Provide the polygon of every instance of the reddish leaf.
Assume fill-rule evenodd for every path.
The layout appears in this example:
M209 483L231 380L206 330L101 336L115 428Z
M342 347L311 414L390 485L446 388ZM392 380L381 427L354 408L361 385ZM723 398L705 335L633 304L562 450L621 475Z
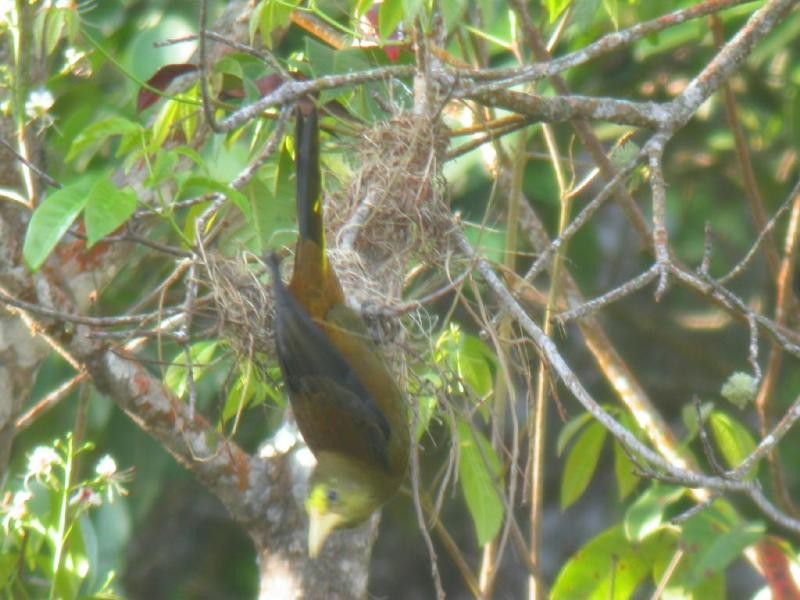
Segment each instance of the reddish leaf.
M762 569L764 578L772 594L773 600L796 600L800 599L800 593L790 571L789 560L779 544L774 541L775 538L766 538L756 546L758 562Z
M158 70L146 83L149 87L162 91L166 90L175 79L180 76L198 70L196 65L184 63L166 65ZM140 112L148 108L156 102L161 96L146 87L141 87L137 101L137 111Z

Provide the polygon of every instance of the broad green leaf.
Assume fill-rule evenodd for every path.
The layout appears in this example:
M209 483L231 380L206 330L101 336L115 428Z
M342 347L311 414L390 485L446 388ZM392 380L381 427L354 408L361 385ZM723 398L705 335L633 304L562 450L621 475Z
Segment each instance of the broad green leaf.
M5 552L0 555L0 589L4 588L9 579L17 569L20 562L20 557L18 554L11 552Z
M403 0L384 0L381 4L379 10L378 29L380 38L383 40L389 39L397 27L402 22L404 15L404 11Z
M652 548L653 558L651 562L652 579L653 583L660 582L665 578L665 572L669 568L667 585L661 597L664 600L687 600L713 598L726 598L724 573L709 574L698 584L690 581L690 573L692 566L692 560L688 557L693 556L691 548L687 554L687 549L683 544L679 544L680 538L680 532L672 528L664 528L647 538L645 545ZM676 566L672 564L677 552L681 553Z
M569 5L572 0L545 0L545 5L547 10L550 23L553 23L560 15Z
M418 396L417 405L417 418L415 439L418 443L422 436L427 430L431 420L436 411L437 403L436 397L432 395L424 395L419 397Z
M180 102L173 99L167 99L162 105L157 113L151 129L152 133L152 139L149 145L149 149L154 152L162 148L165 142L173 131L173 126L178 123L180 111Z
M194 176L186 179L182 184L180 194L184 194L187 189L192 189L194 193L217 193L222 195L230 200L242 211L251 227L257 227L258 223L254 218L253 209L247 196L240 191L231 187L228 183L221 182L205 176ZM185 231L190 239L194 241L195 227L195 223L193 219L192 221L186 223ZM208 228L212 225L211 221L205 224ZM195 218L200 214L193 214Z
M569 452L562 476L560 500L562 512L575 502L585 491L595 472L607 433L606 429L598 422L594 422L583 430Z
M255 35L259 28L262 18L262 13L268 0L261 0L255 8L251 12L248 24L248 31L250 44L252 45L255 39Z
M365 15L372 7L374 0L353 0L353 5L351 10L356 18L359 18Z
M709 573L720 574L735 560L740 557L746 548L762 539L765 533L764 524L755 522L746 524L721 535L716 535L712 538L712 542L703 553L696 557L692 564L692 577L699 582L707 577Z
M84 213L84 219L87 237L87 248L91 248L96 242L115 230L126 221L135 212L137 200L135 192L129 188L120 191L108 178L101 178L91 189Z
M681 487L654 484L642 494L627 511L624 521L624 528L627 537L634 541L641 541L659 528L664 522L664 513L669 506L679 500L687 490Z
M104 141L109 137L116 135L123 135L135 133L140 133L142 130L141 126L134 122L122 117L111 117L88 126L77 135L71 144L65 160L70 163L77 156L94 145L99 144Z
M712 436L721 452L726 465L731 468L737 467L755 449L756 444L748 430L736 420L724 413L715 410L709 417L709 424ZM757 470L757 466L748 474L748 478L755 477Z
M291 0L265 0L261 9L259 21L259 27L264 45L268 48L272 48L272 34L273 30L283 27L289 24L291 14L295 7L296 3Z
M332 52L330 48L310 38L306 38L305 43L305 51L307 55L312 74L316 77L333 74L335 69L335 55L340 52Z
M221 58L214 66L214 72L218 73L231 75L236 78L242 80L245 78L244 71L241 61L239 59L240 55L228 55Z
M504 229L494 229L465 221L464 223L464 233L472 246L478 251L488 260L496 262L502 262L505 253L506 233Z
M624 500L637 486L640 480L639 476L635 472L635 465L631 462L621 444L615 440L613 445L614 457L614 467L619 499Z
M575 0L573 4L572 19L572 31L578 34L582 34L588 30L594 20L595 16L600 5L600 0Z
M247 373L245 369L242 369L239 376L229 391L223 410L222 421L226 423L231 420L234 416L247 408L260 404L268 394L269 396L272 389L252 373Z
M640 479L636 472L635 466L631 461L623 446L618 441L614 440L613 444L615 477L617 482L617 487L620 500L622 500L630 494L636 487ZM641 429L632 416L626 412L622 412L619 416L619 421L621 425L633 433L641 441L644 437Z
M254 251L265 248L274 247L293 242L296 229L294 203L290 201L291 195L287 195L282 197L273 195L260 180L254 180L244 189L253 219L252 223L248 222L252 231L253 243L248 246Z
M243 193L232 187L227 183L215 180L211 178L202 176L195 176L186 179L182 185L182 190L195 187L207 192L219 193L235 203L246 215L249 208L247 199Z
M88 201L88 193L95 181L95 177L83 177L78 181L54 192L45 198L43 202L36 208L30 220L23 248L23 255L28 268L33 271L38 270Z
M698 415L698 411L693 403L687 403L682 407L681 414L683 422L687 430L686 441L692 441L699 431ZM710 401L700 404L700 417L704 425L713 409L713 405Z
M467 7L467 2L464 0L447 0L449 1L439 3L439 7L446 26L448 30L454 29L464 22L465 14Z
M471 387L478 396L485 397L493 391L493 378L491 366L489 360L490 352L479 338L471 335L463 335L457 357L458 375Z
M168 367L164 379L165 384L177 397L182 397L186 394L188 381L188 369L186 365L185 354L182 350L175 355L172 364ZM192 366L192 375L195 382L200 380L210 365L214 354L218 345L218 341L202 341L192 345L189 350Z
M649 561L644 545L630 542L626 537L622 525L618 525L601 533L589 541L568 561L559 574L551 592L550 600L621 600L631 598L636 589L649 573Z
M52 54L56 48L61 38L65 25L65 11L60 9L52 9L47 11L45 30L45 49L48 56Z
M578 431L592 419L592 415L588 412L584 412L569 420L569 421L562 427L557 440L557 455L561 456L567 445Z
M155 188L167 181L171 181L176 177L178 164L180 159L177 152L173 150L166 150L164 151L158 150L155 159L152 163L151 169L148 175L143 182L146 187L151 188Z
M619 29L619 13L618 0L603 0L603 4L607 14L611 20L613 24L615 29Z
M468 422L460 420L457 425L460 451L459 476L463 493L474 524L479 545L482 546L490 542L497 534L503 522L504 508L496 487L502 486L500 463L491 445L481 433L470 426Z
M762 523L756 522L744 523L737 519L733 521L726 513L730 507L725 503L716 502L710 508L690 518L681 527L683 544L688 554L685 560L691 565L688 575L688 585L695 587L711 576L720 573L742 554L743 550L763 537L765 529Z

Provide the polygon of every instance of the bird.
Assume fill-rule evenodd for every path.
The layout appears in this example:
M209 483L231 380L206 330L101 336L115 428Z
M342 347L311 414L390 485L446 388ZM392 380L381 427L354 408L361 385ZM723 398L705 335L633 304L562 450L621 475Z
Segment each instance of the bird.
M298 102L296 110L295 152L298 233L291 279L286 286L281 279L279 258L274 252L268 256L275 312L274 333L277 356L297 426L317 462L310 476L305 507L309 517L308 550L311 559L319 555L326 540L335 529L355 527L364 522L397 492L405 477L408 466L410 439L405 397L372 339L360 315L348 306L342 287L326 251L322 206L318 112L311 99Z

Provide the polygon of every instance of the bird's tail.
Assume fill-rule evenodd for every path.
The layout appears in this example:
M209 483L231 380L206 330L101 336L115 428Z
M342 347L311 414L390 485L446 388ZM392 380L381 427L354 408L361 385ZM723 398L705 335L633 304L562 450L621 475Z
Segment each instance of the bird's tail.
M319 136L318 117L316 108L310 100L298 102L295 139L296 171L296 195L298 224L300 239L315 242L320 248L324 248L324 232L322 218L320 161L319 154Z

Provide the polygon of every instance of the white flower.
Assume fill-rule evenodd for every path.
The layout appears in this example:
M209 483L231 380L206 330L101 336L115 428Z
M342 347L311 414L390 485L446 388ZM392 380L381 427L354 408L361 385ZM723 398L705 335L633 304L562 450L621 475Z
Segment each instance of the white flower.
M32 498L33 494L28 491L20 491L14 494L11 504L8 510L8 515L9 519L18 521L24 518L28 512L27 507L27 502Z
M82 487L74 494L69 503L72 506L79 504L85 507L94 507L102 505L102 496L89 487Z
M98 476L105 478L111 478L117 471L117 466L113 458L109 455L104 455L98 462L95 469Z
M0 21L10 23L13 10L15 8L13 0L0 0Z
M28 468L29 476L33 476L37 477L49 475L52 470L52 466L60 460L58 455L53 448L44 446L38 446L30 455L28 461Z
M32 90L25 105L25 111L27 116L33 119L39 117L44 116L52 106L54 102L54 96L45 88L40 88L37 90Z

